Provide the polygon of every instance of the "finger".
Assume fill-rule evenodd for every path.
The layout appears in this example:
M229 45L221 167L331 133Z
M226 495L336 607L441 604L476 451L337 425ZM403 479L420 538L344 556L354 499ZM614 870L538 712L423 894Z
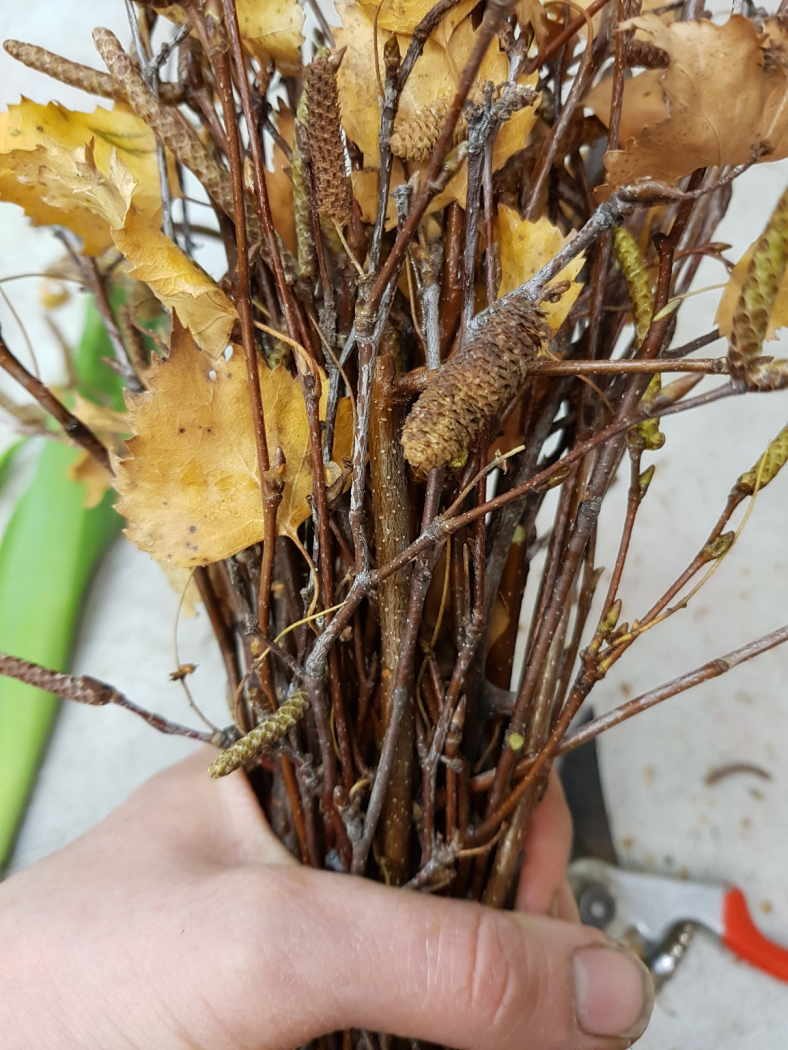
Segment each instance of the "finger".
M216 749L207 746L198 748L185 759L164 770L143 784L108 821L123 824L137 815L144 816L147 838L152 845L188 853L191 859L219 860L225 864L291 864L296 862L273 834L245 774L240 770L219 779L212 779L206 771L216 755Z
M567 922L580 923L580 916L576 900L567 880L564 879L556 894L554 901L554 907L553 916Z
M610 944L599 931L554 920L499 912L474 904L388 888L363 880L300 869L292 909L286 903L293 890L276 893L277 906L268 912L268 943L292 946L255 970L279 1005L278 1018L291 1018L282 1031L268 1032L278 1046L298 1045L331 1029L362 1028L472 1050L599 1050L617 1047L642 1034L654 1000L648 973L637 958Z
M548 914L564 880L571 851L573 830L572 821L559 776L553 767L545 793L532 815L527 828L524 843L525 858L522 866L514 909L534 914Z

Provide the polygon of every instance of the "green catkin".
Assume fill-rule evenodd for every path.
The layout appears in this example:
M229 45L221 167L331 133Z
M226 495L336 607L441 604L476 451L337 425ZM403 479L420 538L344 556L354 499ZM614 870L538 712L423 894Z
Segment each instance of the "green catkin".
M620 227L613 230L613 244L616 257L626 282L628 294L631 302L636 346L639 347L643 342L649 329L654 307L654 298L645 263L635 239L624 228Z
M229 774L257 755L268 751L276 741L284 736L303 716L307 709L308 702L304 693L300 691L292 694L278 710L268 715L264 721L226 750L221 753L208 769L210 777L217 778Z
M737 378L746 377L759 358L776 296L788 263L788 189L779 200L762 235L756 243L732 318L728 356L731 374Z
M769 444L763 454L752 468L740 476L733 488L731 495L752 495L758 482L759 489L765 488L776 476L788 460L788 424L780 432Z

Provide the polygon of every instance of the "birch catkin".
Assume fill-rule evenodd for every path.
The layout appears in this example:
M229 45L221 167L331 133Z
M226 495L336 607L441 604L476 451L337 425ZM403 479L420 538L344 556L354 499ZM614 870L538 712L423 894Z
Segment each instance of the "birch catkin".
M390 148L392 153L403 160L419 163L427 162L431 156L452 104L454 95L447 94L440 97L433 103L421 106L409 117L398 120L391 135ZM461 113L454 128L452 143L455 147L466 138L468 130L467 120ZM473 85L468 99L478 105L482 102L484 95L485 83Z
M417 470L424 473L437 466L462 463L485 425L496 417L518 390L550 334L544 312L538 304L523 299L492 310L489 317L475 336L439 370L436 377L418 399L404 425L401 440L406 460Z
M224 776L241 767L253 757L270 749L276 740L280 739L297 723L307 710L308 702L304 693L299 691L294 693L279 709L271 714L260 724L219 755L209 768L208 773L214 778Z
M628 294L632 305L632 313L635 332L635 343L638 348L643 343L650 326L654 305L654 298L645 263L635 240L622 226L613 230L613 243L616 257L626 282Z
M180 112L171 107L165 106L151 93L129 55L123 49L116 36L109 29L97 28L93 34L95 45L111 74L122 87L129 105L182 164L189 169L202 184L215 204L230 218L234 216L231 178L229 172L218 164L196 135ZM247 225L251 242L259 245L262 240L262 233L254 211L247 207Z
M352 189L345 165L345 154L341 128L339 99L336 80L337 60L318 55L312 62L305 73L306 112L310 159L318 213L343 227L349 221L352 202Z
M125 101L126 97L124 89L113 76L72 61L36 45L8 39L4 42L3 47L12 57L29 67L45 74L61 82L97 96ZM167 105L177 105L183 101L184 92L181 84L161 83L159 87L159 99Z
M780 199L763 233L756 244L732 318L728 357L732 375L738 378L745 377L759 356L777 293L788 263L788 190Z

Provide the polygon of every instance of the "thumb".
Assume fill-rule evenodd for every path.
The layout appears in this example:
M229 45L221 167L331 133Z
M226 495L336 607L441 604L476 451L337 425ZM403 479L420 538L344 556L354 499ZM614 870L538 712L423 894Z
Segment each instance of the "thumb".
M653 1004L653 989L648 971L635 956L612 944L599 931L551 919L495 911L476 904L387 888L365 880L302 869L299 874L313 884L298 891L300 942L289 955L292 971L278 974L301 1005L297 1041L333 1030L352 1028L373 1030L468 1050L600 1050L627 1045L644 1032Z

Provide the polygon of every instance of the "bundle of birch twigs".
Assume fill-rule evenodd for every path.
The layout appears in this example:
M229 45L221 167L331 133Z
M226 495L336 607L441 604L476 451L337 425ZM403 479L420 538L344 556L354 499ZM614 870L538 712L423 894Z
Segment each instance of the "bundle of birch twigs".
M642 635L676 612L732 548L745 506L774 479L788 456L788 427L738 479L691 562L646 611L628 609L619 590L631 537L659 479L660 420L728 398L782 389L788 365L763 353L763 342L787 317L788 195L780 199L762 236L735 268L714 236L743 169L788 155L788 23L784 10L712 23L695 0L642 9L640 0L593 0L591 4L498 0L344 0L331 26L316 6L309 41L296 0L150 0L131 6L130 47L104 28L93 35L106 71L84 67L28 43L5 42L15 59L111 101L89 115L23 101L0 118L0 195L60 231L71 276L95 295L127 390L125 414L67 389L53 393L0 342L0 362L54 418L49 437L81 446L80 479L116 491L129 536L204 602L225 662L229 704L227 727L187 728L145 711L104 683L51 672L10 655L0 657L0 671L88 704L121 703L162 728L217 745L211 776L246 768L277 834L302 862L503 907L510 901L525 829L555 758L613 725L788 639L786 626L571 731L581 704ZM676 320L702 259L712 257L729 275L713 331L687 345L674 345ZM600 510L619 471L629 487L617 556L603 588L595 551ZM219 242L227 264L214 280L194 260L205 240ZM523 602L531 566L541 567L535 599ZM727 339L727 350L706 358L697 352ZM193 221L199 194L211 220ZM191 664L174 671L188 689ZM715 63L729 55L724 81Z

